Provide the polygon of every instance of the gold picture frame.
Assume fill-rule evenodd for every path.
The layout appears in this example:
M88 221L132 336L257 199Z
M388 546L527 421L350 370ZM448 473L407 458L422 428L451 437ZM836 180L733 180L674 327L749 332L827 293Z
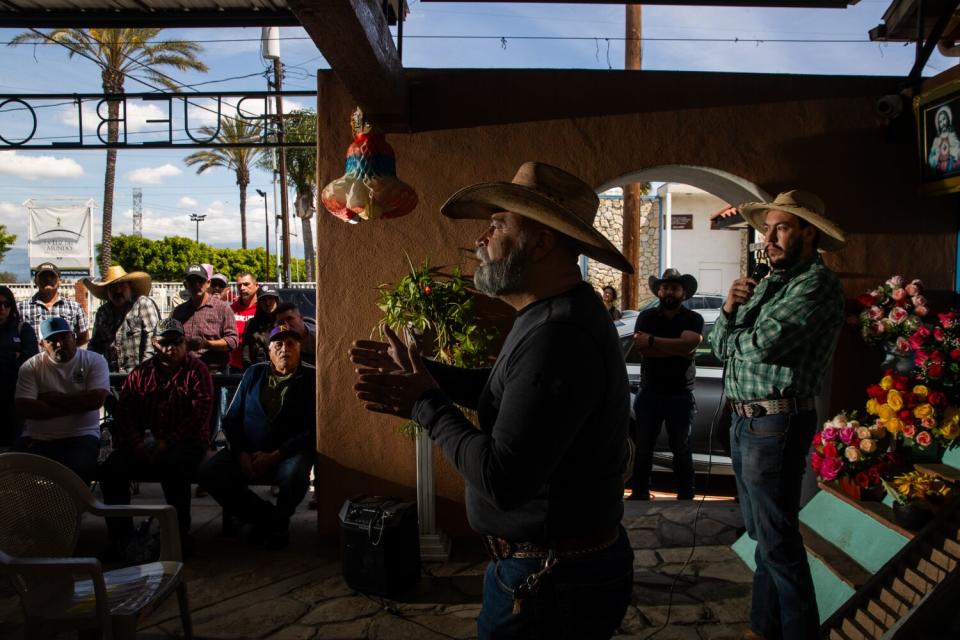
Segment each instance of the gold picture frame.
M956 131L960 124L957 120L960 116L960 80L947 83L915 97L913 103L917 132L918 151L921 166L920 193L924 195L932 195L956 192L960 191L960 134Z

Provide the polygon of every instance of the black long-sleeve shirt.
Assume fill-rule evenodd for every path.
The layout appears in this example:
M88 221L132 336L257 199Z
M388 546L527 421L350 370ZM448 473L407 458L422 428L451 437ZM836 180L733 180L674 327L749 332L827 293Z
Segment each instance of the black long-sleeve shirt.
M476 531L515 541L540 541L589 535L612 529L622 519L622 475L626 462L629 413L629 387L617 334L605 308L589 285L582 283L561 295L537 301L521 310L492 370L467 370L430 363L429 367L441 388L425 395L414 406L413 419L425 428L466 481L466 505L469 522ZM478 431L453 404L477 409L480 425Z

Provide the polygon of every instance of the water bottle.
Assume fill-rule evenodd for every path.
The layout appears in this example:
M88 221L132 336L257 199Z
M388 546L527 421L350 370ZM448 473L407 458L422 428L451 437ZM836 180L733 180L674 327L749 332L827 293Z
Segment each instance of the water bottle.
M98 463L103 464L109 456L113 449L112 444L112 436L109 429L105 429L101 432L100 441L100 446L98 456Z
M143 441L144 445L148 450L152 450L156 445L156 440L150 429L146 429L144 433Z

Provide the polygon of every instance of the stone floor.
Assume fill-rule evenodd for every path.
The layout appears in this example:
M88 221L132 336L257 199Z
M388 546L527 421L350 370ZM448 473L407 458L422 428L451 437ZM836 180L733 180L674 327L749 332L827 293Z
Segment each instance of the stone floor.
M486 562L476 539L457 540L449 563L424 565L424 576L416 590L398 603L354 594L341 579L338 549L315 542L315 513L301 506L292 525L290 548L272 552L249 546L244 540L220 537L220 511L210 498L194 499L194 531L198 552L186 564L195 637L205 639L319 640L328 638L385 640L457 638L475 638L483 572ZM752 573L729 548L742 526L737 505L732 502L704 502L697 520L697 504L657 500L650 502L627 502L624 522L636 553L634 598L616 638L644 638L706 640L734 637L746 627ZM179 637L180 629L174 598L142 624L138 638L145 640ZM80 544L81 555L96 554L106 536L101 522L85 522ZM18 638L17 627L7 608L6 622L0 622L0 637ZM139 501L156 503L162 498L154 485L144 485ZM692 545L696 518L696 549Z

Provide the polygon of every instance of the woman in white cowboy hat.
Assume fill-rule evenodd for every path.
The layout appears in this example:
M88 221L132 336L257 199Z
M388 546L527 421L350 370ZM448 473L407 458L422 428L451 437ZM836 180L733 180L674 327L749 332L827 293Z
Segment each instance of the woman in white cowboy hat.
M628 606L632 587L632 549L620 523L623 512L623 474L628 458L629 389L618 338L603 303L579 272L578 257L582 253L623 271L634 272L626 258L592 225L600 202L594 190L580 179L553 166L530 161L522 165L511 182L482 183L459 190L442 206L441 213L452 218L485 220L488 227L476 241L477 266L473 280L479 291L513 306L518 315L492 370L467 370L424 363L415 348L409 350L389 331L390 344L357 341L350 355L362 368L356 392L369 410L412 417L437 444L466 481L466 507L471 526L481 535L493 560L487 568L478 631L480 640L503 638L609 638L618 627ZM480 428L474 427L453 402L478 409ZM562 593L577 593L574 602L565 606Z
M143 361L153 355L152 333L160 319L158 305L148 296L152 286L151 276L143 271L127 272L122 266L114 265L109 267L101 282L93 282L89 277L81 280L94 296L103 301L96 313L89 349L106 357L111 372L129 372Z
M818 427L816 402L844 320L844 296L838 277L824 265L817 252L839 250L846 244L843 231L826 216L824 203L819 197L802 189L780 193L773 202L742 204L739 208L745 220L763 234L772 273L758 282L749 277L735 280L709 339L715 353L725 364L724 391L732 406L731 452L743 517L748 535L757 541L750 628L743 638L818 639L820 619L806 552L798 527L801 484L811 440Z

